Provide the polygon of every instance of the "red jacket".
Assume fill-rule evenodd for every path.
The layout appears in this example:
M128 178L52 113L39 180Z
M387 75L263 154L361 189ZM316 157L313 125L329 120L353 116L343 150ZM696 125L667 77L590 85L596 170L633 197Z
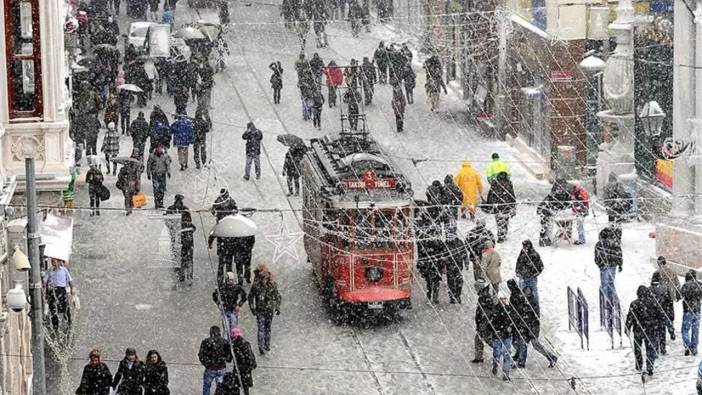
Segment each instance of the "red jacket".
M324 67L323 72L326 77L326 86L338 86L342 85L343 81L343 73L341 67Z

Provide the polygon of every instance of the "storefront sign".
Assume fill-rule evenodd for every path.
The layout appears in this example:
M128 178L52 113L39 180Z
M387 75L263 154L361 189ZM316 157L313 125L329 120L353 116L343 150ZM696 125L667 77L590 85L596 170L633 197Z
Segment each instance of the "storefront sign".
M573 75L571 71L567 70L552 70L551 73L551 81L572 81L573 79Z
M672 185L673 181L672 177L673 167L673 161L664 159L658 159L656 163L656 180L662 185L672 190Z

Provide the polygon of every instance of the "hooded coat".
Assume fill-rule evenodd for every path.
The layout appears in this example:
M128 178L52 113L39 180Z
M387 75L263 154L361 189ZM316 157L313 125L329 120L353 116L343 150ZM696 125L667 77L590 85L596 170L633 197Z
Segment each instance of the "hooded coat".
M494 314L496 306L496 300L492 292L493 292L492 287L487 285L478 291L478 301L475 312L475 322L477 334L482 338L485 343L490 343L492 336L492 329L490 319Z
M460 169L454 177L454 181L463 194L462 198L464 206L472 206L476 204L480 195L483 191L483 186L480 174L470 165L472 164L468 161L463 161Z
M492 241L494 246L495 237L493 233L488 229L483 222L479 222L474 228L469 231L466 241L466 247L470 255L470 259L475 264L479 264L485 244L488 240Z
M690 270L686 275L686 282L682 287L680 292L683 299L683 312L686 313L690 312L700 314L700 307L702 296L702 285L698 282L694 271Z
M509 178L507 173L503 172L497 175L497 179L492 183L489 192L488 191L487 204L494 205L496 214L500 213L504 214L509 213L513 213L516 208L516 201L512 183Z
M254 126L248 126L246 130L242 135L242 139L246 140L245 152L248 157L256 157L260 155L261 147L261 143L263 136L261 131Z
M658 320L657 315L657 309L652 308L656 303L649 289L642 285L637 290L637 299L631 302L625 323L626 330L633 330L635 337L643 337L648 334L652 334L657 325Z
M525 343L538 338L540 330L540 318L530 302L526 296L519 287L515 279L511 279L507 281L507 285L510 292L510 304L516 314L515 325L517 334Z
M171 132L173 135L173 142L175 146L180 147L185 147L193 143L194 137L193 126L191 121L185 117L181 115L171 126Z
M524 244L529 243L520 252L517 260L515 272L519 278L530 278L539 276L544 268L540 255L533 247L532 242L527 240Z
M485 247L482 253L482 257L480 263L480 270L482 274L481 278L485 278L489 283L494 284L501 283L502 281L500 269L501 265L501 257L494 248L494 244L491 239L485 242Z
M129 366L129 362L126 357L119 363L119 366L113 380L113 388L117 387L117 394L124 395L142 395L145 370L145 366L143 362L139 360L132 361L131 369Z
M449 175L447 175L444 180L444 184L442 198L442 203L446 205L453 206L458 206L462 203L463 199L463 194L460 188L454 183L453 178Z

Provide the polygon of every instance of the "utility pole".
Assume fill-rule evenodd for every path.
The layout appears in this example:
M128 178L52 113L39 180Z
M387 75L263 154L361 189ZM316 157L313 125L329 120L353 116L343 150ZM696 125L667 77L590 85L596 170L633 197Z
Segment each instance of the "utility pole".
M502 137L504 136L505 125L507 121L506 116L506 101L507 53L507 37L509 25L509 13L502 3L497 10L496 15L498 19L498 37L499 35L497 82L497 91L495 107L496 119L496 135Z
M41 266L39 260L39 238L37 216L36 186L34 150L32 146L31 152L25 152L26 191L27 207L27 237L28 257L30 264L31 319L32 333L33 382L33 394L46 394L44 346L43 323L43 306L41 272Z

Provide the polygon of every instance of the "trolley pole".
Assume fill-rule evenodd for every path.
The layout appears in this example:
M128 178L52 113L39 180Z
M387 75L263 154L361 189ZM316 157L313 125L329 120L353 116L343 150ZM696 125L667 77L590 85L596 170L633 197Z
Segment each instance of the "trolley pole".
M27 211L27 236L28 258L30 265L31 314L32 340L33 380L33 394L46 394L44 345L43 326L43 302L42 295L41 266L39 260L39 239L37 215L35 164L34 155L25 158Z

